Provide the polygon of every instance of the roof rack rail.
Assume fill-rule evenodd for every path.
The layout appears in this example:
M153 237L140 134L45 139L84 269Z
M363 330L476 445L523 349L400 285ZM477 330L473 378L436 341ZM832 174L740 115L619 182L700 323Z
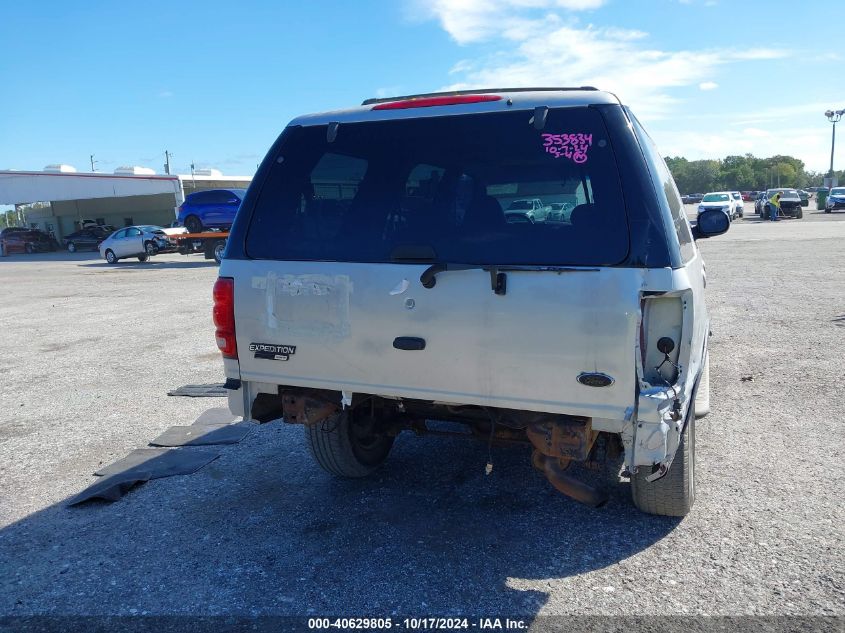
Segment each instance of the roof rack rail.
M578 87L535 87L513 88L494 88L425 93L401 96L397 96L384 98L370 98L362 102L361 106L411 99L444 96L451 96L481 94L489 94L503 92L547 92L570 91L597 91L598 89L592 86L582 86Z

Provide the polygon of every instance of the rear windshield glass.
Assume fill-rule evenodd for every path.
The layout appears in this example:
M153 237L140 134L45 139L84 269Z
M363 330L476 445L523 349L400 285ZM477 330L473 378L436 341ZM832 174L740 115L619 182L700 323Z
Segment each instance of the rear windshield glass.
M535 130L531 111L340 124L331 143L325 126L294 127L287 130L279 153L257 199L246 238L246 255L261 259L380 262L420 259L469 264L604 265L622 262L628 253L629 235L617 168L601 115L590 108L550 109L544 130Z
M730 201L730 197L726 194L708 194L703 197L702 202L711 202Z

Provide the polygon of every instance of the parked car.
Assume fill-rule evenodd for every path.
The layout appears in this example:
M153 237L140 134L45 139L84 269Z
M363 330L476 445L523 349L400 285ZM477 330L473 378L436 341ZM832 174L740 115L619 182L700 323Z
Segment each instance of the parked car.
M683 204L696 204L702 201L704 194L698 193L694 193L692 194L688 194L682 197Z
M741 195L743 201L749 201L749 202L754 200L754 196L756 192L748 191L743 191L742 190Z
M736 212L736 203L731 192L725 191L721 192L710 192L704 195L701 202L698 207L698 213L699 217L703 212L710 210L719 210L725 213L729 220L733 220Z
M743 198L741 193L737 191L733 191L731 194L734 200L734 207L733 214L731 219L742 218L744 215L744 205Z
M110 234L96 226L84 229L66 235L62 240L64 247L70 252L75 252L80 249L98 250L99 244Z
M110 264L116 264L120 259L135 257L142 262L147 261L149 257L163 251L175 250L176 246L167 236L161 227L149 225L127 227L116 231L99 244L98 249L102 257Z
M574 207L571 203L553 202L548 205L548 212L546 217L546 221L554 221L559 222L568 221L570 213Z
M780 205L780 216L799 219L803 218L803 211L800 197L797 190L788 188L775 188L767 190L765 195L767 202L777 192L781 192ZM765 217L768 217L769 210L765 210Z
M3 243L3 252L7 254L18 253L28 253L56 251L56 241L52 236L42 231L35 229L29 229L21 227L9 227L4 229L0 233L0 239Z
M808 207L810 202L810 193L802 189L798 189L797 192L799 196L800 200L800 205L803 207Z
M757 194L755 198L755 213L763 217L766 212L765 207L767 201L766 192L762 191Z
M835 210L840 210L845 209L845 187L833 187L830 191L827 198L824 209L825 213L830 213Z
M309 450L320 468L340 477L364 477L380 467L401 431L428 432L428 420L451 420L484 439L522 442L535 467L559 490L593 506L602 504L607 496L562 471L572 461L592 462L621 450L635 505L647 513L679 516L688 513L695 496L695 417L709 411L708 335L710 324L704 297L704 266L694 239L724 233L730 226L726 212L705 210L691 230L675 184L657 148L631 112L614 95L592 89L564 90L511 89L370 100L353 109L296 118L270 149L236 217L213 294L216 341L222 353L231 411L244 418L302 425ZM511 200L515 190L532 202L552 191L576 202L568 222L506 223L503 201ZM324 192L318 200L311 195L318 184Z
M198 233L210 228L219 229L229 229L246 192L246 189L216 189L196 192L186 196L184 203L179 207L177 217L179 222L186 227L190 233Z
M525 222L532 223L539 221L545 221L548 214L548 210L540 199L535 198L533 199L526 199L516 200L510 203L506 210L504 215L506 222L513 223Z

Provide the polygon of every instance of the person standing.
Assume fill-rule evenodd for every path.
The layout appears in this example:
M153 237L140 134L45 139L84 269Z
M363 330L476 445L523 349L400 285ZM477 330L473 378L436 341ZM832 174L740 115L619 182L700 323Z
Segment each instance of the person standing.
M780 209L780 200L782 193L778 190L768 201L770 209L770 219L777 222Z

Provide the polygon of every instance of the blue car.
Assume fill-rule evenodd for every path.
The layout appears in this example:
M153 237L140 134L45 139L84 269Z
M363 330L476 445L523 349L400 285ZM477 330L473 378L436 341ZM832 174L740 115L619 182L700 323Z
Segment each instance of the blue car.
M180 206L177 219L191 233L199 233L208 228L227 229L231 227L238 209L246 193L246 189L216 189L196 192L186 196L184 203Z

